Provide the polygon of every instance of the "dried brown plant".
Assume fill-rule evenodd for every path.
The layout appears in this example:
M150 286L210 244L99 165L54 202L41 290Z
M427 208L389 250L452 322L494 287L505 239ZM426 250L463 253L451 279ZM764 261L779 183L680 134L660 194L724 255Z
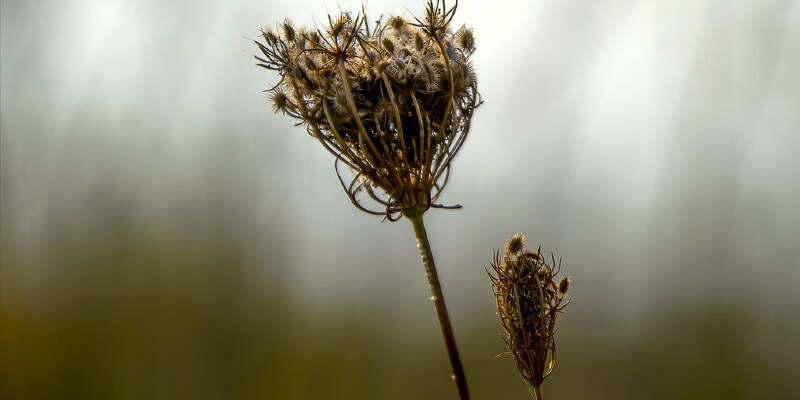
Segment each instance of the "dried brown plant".
M469 399L469 393L422 216L430 208L460 208L437 203L437 199L448 182L452 161L466 140L474 110L481 104L476 75L469 58L476 48L472 30L463 26L453 33L450 26L458 5L448 8L445 2L428 0L424 16L411 21L397 15L369 24L364 10L359 14L343 12L337 17L328 16L328 25L323 28L296 27L288 18L277 30L264 29L257 44L262 54L255 57L261 67L278 72L280 80L270 91L274 111L283 113L297 120L324 148L335 156L335 168L341 184L353 204L360 210L394 221L406 216L414 230L450 361L454 379L461 399ZM346 178L340 169L342 163L351 169L353 175ZM362 200L371 201L372 206L362 204Z
M259 66L279 72L281 79L270 91L274 111L283 113L295 119L336 158L336 169L343 188L355 206L363 211L395 221L402 215L420 213L431 207L448 208L435 202L448 181L452 160L463 144L469 130L473 112L481 103L476 76L469 58L475 48L472 30L463 26L454 33L449 27L458 5L448 9L444 3L429 1L423 18L410 22L399 16L392 16L384 22L382 17L370 26L365 15L344 12L336 18L329 16L326 28L296 27L288 18L277 30L263 29L261 36L264 42L256 42L262 54L256 57ZM340 164L350 167L354 176L346 178L340 169ZM362 200L371 200L377 208L362 204Z
M534 397L538 400L542 399L540 387L544 379L552 373L556 363L556 347L554 338L556 319L570 301L565 299L572 279L566 276L556 279L561 267L560 259L556 267L556 261L552 254L550 264L541 254L540 250L524 250L525 236L518 233L509 239L502 255L496 250L491 265L494 273L487 271L492 283L498 311L505 334L504 339L522 377L529 386Z

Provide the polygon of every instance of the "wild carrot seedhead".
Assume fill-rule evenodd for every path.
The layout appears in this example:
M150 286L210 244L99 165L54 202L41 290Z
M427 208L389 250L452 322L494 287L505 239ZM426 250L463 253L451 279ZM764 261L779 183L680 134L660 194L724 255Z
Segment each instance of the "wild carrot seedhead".
M447 183L453 158L458 153L468 133L473 112L481 103L476 76L469 58L475 47L471 29L463 27L454 34L449 27L458 4L448 9L443 2L428 0L424 18L410 22L399 16L392 16L384 22L382 17L370 26L364 14L342 13L336 18L329 16L327 27L311 29L296 26L288 19L276 30L264 29L257 44L264 56L256 56L259 66L279 72L280 80L271 90L273 110L293 117L336 158L336 170L343 188L355 206L368 213L385 216L394 221L402 215L417 215L431 207L448 208L435 202ZM341 175L340 163L350 167L356 176L346 179ZM361 196L380 204L378 210L361 205Z
M556 318L570 301L563 298L569 290L570 278L565 276L556 281L561 266L560 259L557 266L553 255L550 263L542 257L540 250L524 250L524 235L516 234L510 238L502 255L496 250L491 264L494 274L486 270L490 277L502 326L506 334L504 339L522 377L532 385L538 387L542 382L554 369L556 360L556 348L554 338Z

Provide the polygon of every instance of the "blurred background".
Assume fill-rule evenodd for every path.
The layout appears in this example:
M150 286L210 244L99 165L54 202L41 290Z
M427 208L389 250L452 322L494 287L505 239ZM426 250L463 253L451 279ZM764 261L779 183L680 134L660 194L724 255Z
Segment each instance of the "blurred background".
M3 0L1 29L0 397L7 399L455 399L456 392L410 224L386 222L355 210L338 185L331 156L289 118L271 113L266 89L278 81L276 74L256 67L251 55L259 28L290 18L308 26L342 10L359 11L360 1L318 1ZM455 23L473 26L479 48L473 57L483 99L442 201L464 205L459 211L431 210L425 219L474 399L530 398L510 358L497 355L505 351L485 267L510 234L526 232L529 244L563 259L563 271L572 276L571 303L558 323L558 367L542 388L546 399L795 399L800 397L800 105L800 4L791 0L536 1L532 2L461 0ZM371 0L367 14L423 13L423 1Z

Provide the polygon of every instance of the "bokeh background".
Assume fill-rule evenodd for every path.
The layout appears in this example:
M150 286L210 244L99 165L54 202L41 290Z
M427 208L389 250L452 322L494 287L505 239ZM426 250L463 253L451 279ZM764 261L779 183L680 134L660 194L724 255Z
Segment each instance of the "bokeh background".
M298 25L324 21L326 12L359 11L361 2L96 0L2 0L1 56L0 397L4 399L443 399L457 398L410 224L385 222L352 208L335 177L332 157L288 118L270 113L267 90L278 76L256 67L249 53L258 50L246 39L290 16ZM442 201L464 205L459 211L432 210L426 220L471 388L476 399L530 397L505 351L484 266L510 234L526 232L529 244L562 258L565 272L573 277L572 302L558 324L558 367L542 388L551 399L800 399L800 81L800 4L791 0L533 1L461 1L455 22L473 26L479 44L474 59L483 99ZM371 0L367 14L423 13L423 1Z

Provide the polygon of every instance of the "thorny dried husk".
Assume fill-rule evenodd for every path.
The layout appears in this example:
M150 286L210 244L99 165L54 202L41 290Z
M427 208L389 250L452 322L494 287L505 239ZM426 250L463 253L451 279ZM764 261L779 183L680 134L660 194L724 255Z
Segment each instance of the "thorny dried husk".
M256 56L259 66L280 73L280 82L271 90L274 110L293 117L336 158L337 172L343 187L355 205L364 211L396 220L401 213L425 211L430 207L446 207L434 203L448 181L451 162L463 144L469 130L473 112L481 103L475 71L469 58L475 47L471 29L463 27L454 34L449 27L457 6L451 7L429 0L424 18L409 23L397 15L370 25L364 15L345 12L335 19L329 16L327 28L321 29L296 28L288 18L277 30L265 29L261 35L263 42L256 42L264 56ZM386 209L378 210L365 208L358 200L363 194ZM355 178L345 180L339 170L340 162L354 170Z
M561 265L552 255L550 263L542 257L539 249L531 251L523 248L525 236L518 233L510 238L503 254L496 252L491 264L494 274L487 270L491 281L502 326L506 334L504 338L523 378L534 386L539 386L546 377L552 373L556 362L556 348L554 339L556 318L570 301L563 299L568 292L570 279L566 276L556 281Z

